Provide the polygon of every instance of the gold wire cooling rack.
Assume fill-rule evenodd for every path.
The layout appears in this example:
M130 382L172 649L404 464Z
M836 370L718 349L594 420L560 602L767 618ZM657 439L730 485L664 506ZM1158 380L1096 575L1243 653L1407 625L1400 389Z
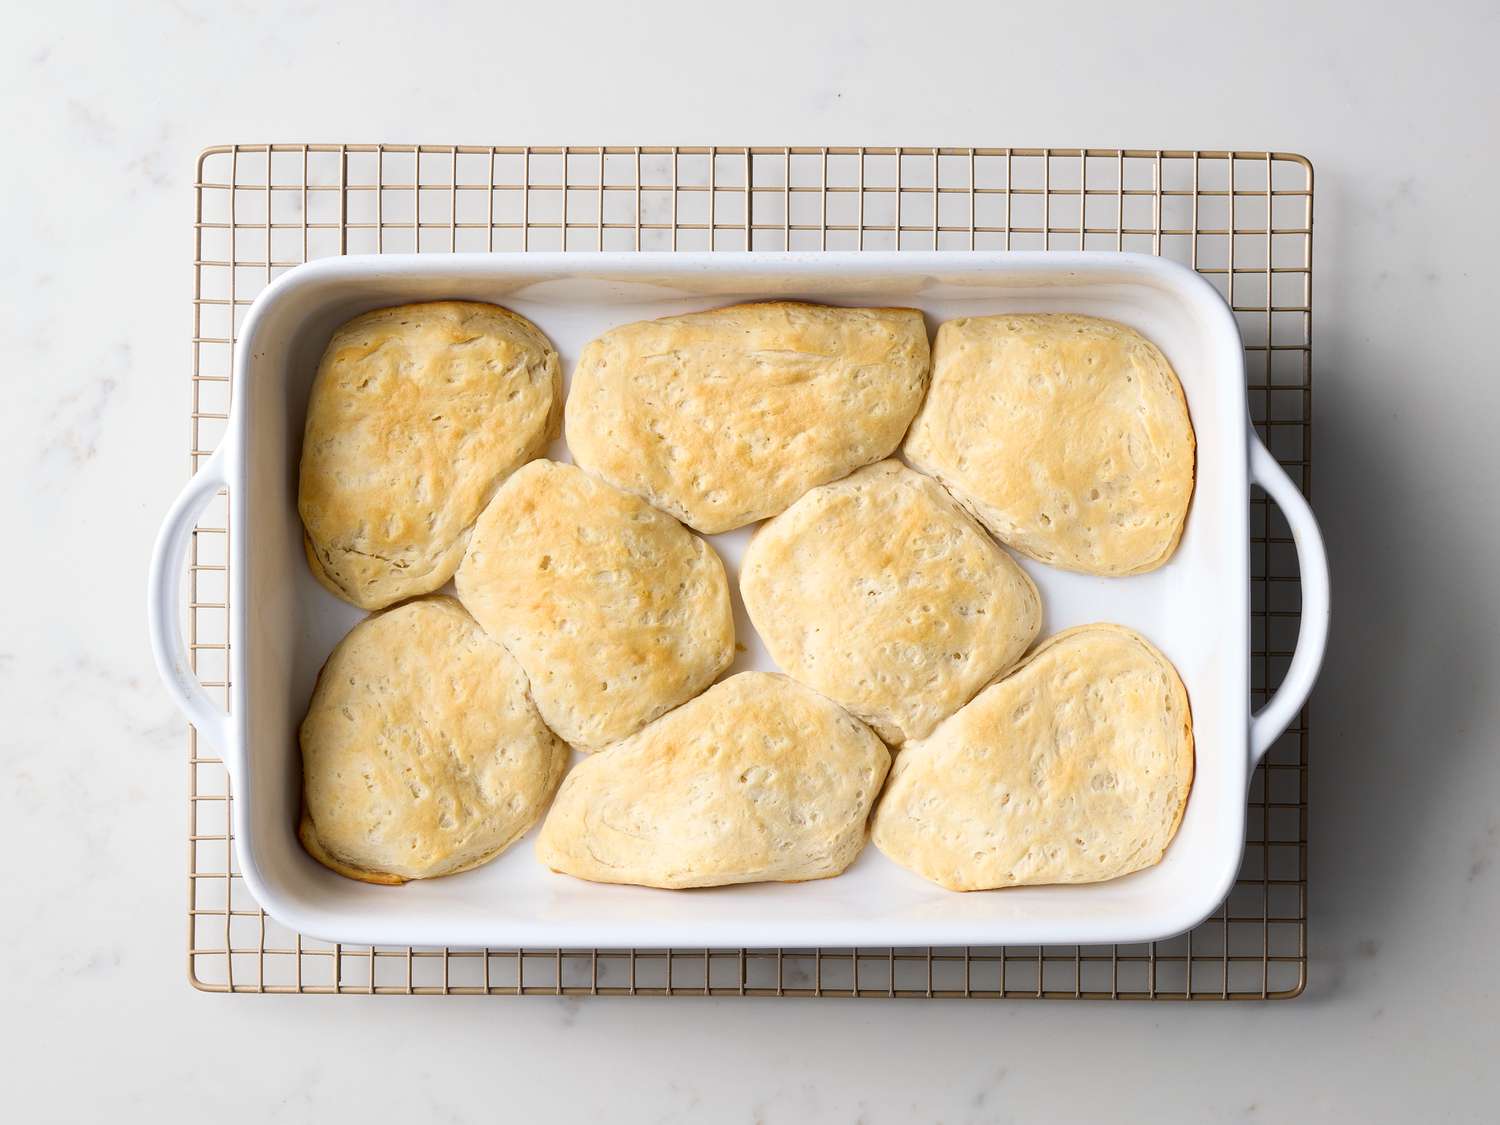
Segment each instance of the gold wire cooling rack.
M1271 152L971 148L565 147L261 144L212 147L200 154L196 183L191 468L211 453L226 424L234 387L233 345L246 307L275 276L309 259L350 253L563 250L1108 249L1153 252L1195 267L1230 301L1246 342L1250 412L1268 447L1306 491L1310 486L1312 169L1301 156ZM321 943L286 930L250 900L235 864L227 773L189 731L188 974L195 988L217 992L432 994L1194 999L1281 999L1302 993L1307 974L1307 717L1305 712L1256 769L1250 789L1245 857L1233 891L1215 916L1180 938L1132 946L991 948L473 950L369 947ZM1259 494L1252 499L1252 685L1258 702L1280 682L1297 636L1300 594L1293 542L1279 511ZM191 655L207 687L228 694L228 497L221 495L199 523L190 554L188 621Z

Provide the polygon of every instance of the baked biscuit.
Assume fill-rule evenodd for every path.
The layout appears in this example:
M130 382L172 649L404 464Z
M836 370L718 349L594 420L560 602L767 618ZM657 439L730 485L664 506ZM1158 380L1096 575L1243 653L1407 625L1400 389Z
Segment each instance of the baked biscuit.
M368 882L395 883L456 873L482 864L506 849L540 818L567 765L568 749L544 724L529 695L525 675L503 647L489 639L454 599L432 596L364 619L339 643L323 667L300 732L304 777L304 809L299 835L310 855L339 873Z
M560 362L549 341L529 321L496 305L449 301L380 309L353 319L335 332L321 360L308 404L300 469L298 507L305 529L304 545L311 570L330 591L363 609L377 609L438 588L449 580L461 559L469 530L498 485L516 468L541 452L557 431L562 398Z
M951 320L940 327L934 345L932 387L906 439L903 451L909 463L942 481L1000 540L1026 556L1069 570L1117 577L1153 570L1167 561L1180 539L1194 483L1195 440L1181 386L1168 361L1154 344L1129 327L1092 317L1060 314L1012 314Z
M570 465L540 459L520 469L503 485L478 521L455 579L459 598L490 635L504 644L526 670L538 707L551 728L577 748L591 749L626 736L704 689L734 658L734 629L725 569L712 548L669 516Z
M873 732L829 700L783 676L748 671L728 679L634 735L579 763L566 778L536 844L539 859L556 871L594 881L671 888L700 887L763 881L801 881L836 876L852 863L865 843L868 812L889 767L889 753Z
M897 447L921 400L927 382L929 347L922 315L914 309L843 308L773 300L625 325L608 332L585 347L571 382L565 426L569 446L578 464L617 486L638 495L706 535L727 531L783 510L809 488L886 457Z
M1157 864L1180 824L1194 773L1192 724L1186 692L1172 664L1144 638L1121 626L1096 624L1068 630L1046 641L1008 676L985 689L926 738L903 748L873 821L873 841L890 859L951 890L974 890L1037 884L1097 882Z
M1022 656L1040 631L1042 603L1031 579L936 482L891 459L860 470L840 481L815 488L757 530L741 565L740 590L748 613L770 654L783 670L841 704L892 744L921 737Z

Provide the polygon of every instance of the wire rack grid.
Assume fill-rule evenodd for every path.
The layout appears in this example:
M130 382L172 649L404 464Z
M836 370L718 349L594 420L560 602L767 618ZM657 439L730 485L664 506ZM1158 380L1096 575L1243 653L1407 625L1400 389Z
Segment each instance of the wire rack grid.
M1251 416L1262 437L1305 492L1310 488L1312 168L1301 156L1272 152L985 148L639 147L512 147L336 144L251 144L212 147L200 154L196 183L190 468L211 454L227 423L234 385L233 347L245 309L270 280L305 260L348 253L564 250L1109 249L1151 252L1191 265L1212 282L1234 308L1246 346ZM1212 918L1175 939L1133 946L988 948L482 950L360 947L315 941L283 928L250 899L236 868L227 772L190 729L188 743L188 976L197 989L226 993L1058 998L1205 1000L1288 998L1301 994L1307 980L1307 717L1304 713L1254 772L1243 864L1230 896ZM1257 492L1252 504L1252 689L1258 702L1281 680L1297 636L1300 598L1295 552L1281 513ZM222 494L200 521L190 550L187 621L193 664L209 690L228 695L228 497Z

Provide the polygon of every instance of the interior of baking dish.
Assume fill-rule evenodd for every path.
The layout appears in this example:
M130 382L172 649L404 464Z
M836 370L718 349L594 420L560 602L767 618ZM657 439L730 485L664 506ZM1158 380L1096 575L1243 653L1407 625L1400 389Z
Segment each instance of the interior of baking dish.
M456 946L792 946L1095 943L1153 939L1188 929L1222 901L1240 861L1248 768L1249 668L1247 416L1242 348L1231 315L1208 283L1174 263L1129 253L805 254L562 255L341 258L300 266L262 293L245 324L237 353L239 398L227 440L235 636L231 723L222 748L235 784L234 827L248 888L269 913L300 932L330 940ZM1093 578L1020 560L1043 592L1044 637L1075 624L1109 620L1141 630L1176 663L1191 696L1198 771L1180 831L1160 866L1108 883L955 895L928 883L868 847L846 875L827 881L676 892L585 883L549 872L534 858L530 836L486 866L465 874L392 888L344 880L309 860L295 839L301 769L295 734L323 659L361 613L323 591L306 569L296 508L297 463L307 394L319 355L336 325L372 307L454 297L500 303L528 317L553 339L568 373L587 339L623 322L773 296L845 304L911 305L924 310L930 331L944 318L1009 311L1074 311L1124 321L1159 344L1180 376L1198 438L1198 484L1180 548L1161 570L1131 578ZM743 649L731 670L774 669L738 604L735 623ZM750 528L711 538L734 579ZM548 455L568 459L561 441Z

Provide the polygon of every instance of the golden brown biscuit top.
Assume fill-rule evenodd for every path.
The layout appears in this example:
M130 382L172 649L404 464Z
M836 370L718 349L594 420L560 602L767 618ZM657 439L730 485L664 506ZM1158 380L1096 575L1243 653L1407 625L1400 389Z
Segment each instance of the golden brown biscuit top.
M905 441L904 452L912 465L938 478L1008 546L1042 562L1091 574L1126 575L1155 569L1171 557L1181 534L1194 482L1194 436L1179 381L1164 356L1149 340L1126 326L1091 317L1063 314L1007 314L952 320L940 326L933 349L933 385Z
M487 632L505 644L526 669L538 705L552 728L576 747L592 748L625 736L705 688L733 659L734 634L726 574L711 546L637 497L595 479L573 465L541 460L521 468L502 487L478 521L455 580L459 596Z
M542 722L519 665L450 597L419 599L362 620L336 647L323 668L300 731L310 852L336 870L373 881L400 881L455 873L487 860L514 841L540 817L566 767L567 749Z
M891 459L858 471L843 480L815 488L758 530L745 556L739 579L746 609L779 667L842 704L893 744L924 735L1022 655L1041 627L1041 598L1029 577L959 506L938 483Z
M872 732L828 699L783 676L748 671L731 677L637 733L580 763L567 777L538 838L538 858L556 870L595 881L635 883L661 887L695 887L759 881L795 881L836 875L851 863L865 843L866 817L889 767L889 753Z
M783 510L804 491L888 455L899 444L925 389L930 352L922 314L912 309L839 308L791 302L767 302L630 324L611 330L585 347L574 375L566 416L567 441L578 464L707 534L723 532Z
M320 580L341 597L369 610L436 589L450 578L461 557L468 531L497 486L511 471L540 452L556 431L561 407L561 364L547 339L528 320L495 305L447 301L379 309L356 318L335 331L319 365L308 408L301 461L298 506L306 530L309 561Z
M1121 626L1098 624L1071 629L1049 639L1009 675L984 690L925 739L909 742L901 753L874 819L873 840L891 859L952 890L970 890L1034 884L1090 882L1118 877L1158 862L1179 825L1193 778L1193 735L1186 692L1170 661L1138 634Z

